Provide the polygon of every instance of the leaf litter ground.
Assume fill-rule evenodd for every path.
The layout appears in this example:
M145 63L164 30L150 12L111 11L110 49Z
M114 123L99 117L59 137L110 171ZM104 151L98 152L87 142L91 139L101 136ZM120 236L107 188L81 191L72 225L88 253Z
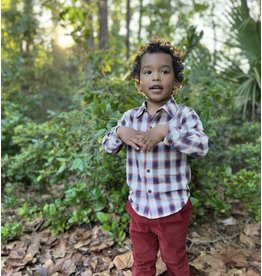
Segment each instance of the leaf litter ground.
M117 247L114 241L110 240L106 232L102 231L99 225L79 227L76 227L66 232L52 237L50 229L44 226L43 220L39 219L31 223L26 225L26 229L25 234L6 244L2 244L2 262L1 275L19 276L24 275L57 276L61 275L66 276L109 276L107 275L127 276L131 275L132 258L131 245L128 237L121 248ZM251 276L260 275L261 270L260 231L260 224L253 223L248 219L246 215L233 213L234 217L233 216L221 221L212 221L198 225L191 223L187 241L187 250L190 264L191 276L206 275L214 276L239 275L244 275ZM167 275L166 268L159 255L157 266L157 274L162 276Z

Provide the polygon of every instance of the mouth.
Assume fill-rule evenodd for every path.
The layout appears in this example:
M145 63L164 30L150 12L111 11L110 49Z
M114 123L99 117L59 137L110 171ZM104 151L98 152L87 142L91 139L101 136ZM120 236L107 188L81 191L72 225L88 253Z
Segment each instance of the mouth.
M150 86L149 89L153 91L160 91L164 88L163 87L162 85L152 85L154 86Z

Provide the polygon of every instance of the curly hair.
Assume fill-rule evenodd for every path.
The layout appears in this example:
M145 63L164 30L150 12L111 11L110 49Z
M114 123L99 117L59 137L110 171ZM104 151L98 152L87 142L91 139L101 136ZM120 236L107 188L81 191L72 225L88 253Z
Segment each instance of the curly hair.
M144 46L143 46L139 49L134 61L133 64L132 70L130 76L133 79L137 82L139 81L140 72L141 68L141 60L144 54L149 53L164 53L169 54L172 58L172 62L175 78L178 83L182 82L184 78L183 72L184 66L183 67L184 56L183 52L180 50L171 45L171 43L160 38L155 38L151 40Z

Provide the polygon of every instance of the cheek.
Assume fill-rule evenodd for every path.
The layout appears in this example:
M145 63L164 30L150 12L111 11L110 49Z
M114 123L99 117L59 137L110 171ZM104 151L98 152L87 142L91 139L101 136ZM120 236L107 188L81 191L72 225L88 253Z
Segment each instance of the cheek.
M141 78L139 82L138 87L141 89L146 87L147 83L145 79Z

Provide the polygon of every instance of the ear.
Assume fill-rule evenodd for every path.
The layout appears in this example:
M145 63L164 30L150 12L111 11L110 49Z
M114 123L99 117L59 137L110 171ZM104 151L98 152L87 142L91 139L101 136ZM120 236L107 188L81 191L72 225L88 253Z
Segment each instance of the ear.
M175 81L174 84L173 88L176 92L181 86L181 84L177 81Z
M174 93L172 93L174 97L178 92L178 91L181 86L181 84L179 82L175 81L173 87L172 92Z
M137 89L141 92L142 92L141 88L142 90L142 85L140 81L137 81L136 86L137 84Z

